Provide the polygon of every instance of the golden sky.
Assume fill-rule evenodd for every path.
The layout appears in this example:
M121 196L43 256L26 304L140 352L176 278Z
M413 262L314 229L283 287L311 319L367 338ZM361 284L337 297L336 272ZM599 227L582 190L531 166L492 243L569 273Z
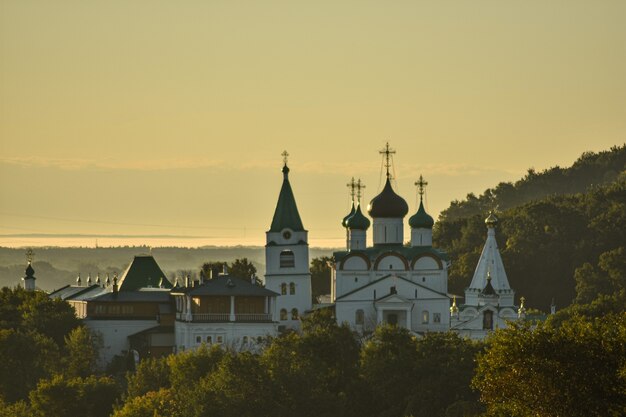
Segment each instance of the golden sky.
M28 233L201 236L190 244L263 244L281 183L281 151L289 150L292 186L312 245L341 246L345 235L339 223L350 207L346 185L352 175L366 182L365 202L375 196L380 184L380 150L387 139L397 151L394 159L398 191L416 211L414 182L421 172L429 182L427 208L434 217L454 199L523 176L527 169L571 164L583 151L599 151L626 140L626 1L610 1L416 1L174 1L0 0L0 235ZM0 245L35 244L32 238L0 238Z

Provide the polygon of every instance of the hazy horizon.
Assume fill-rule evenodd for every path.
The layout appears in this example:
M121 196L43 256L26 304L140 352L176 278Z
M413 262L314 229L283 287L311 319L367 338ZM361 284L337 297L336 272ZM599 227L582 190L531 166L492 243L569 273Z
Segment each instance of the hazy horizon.
M396 190L409 204L411 214L418 208L414 183L421 173L428 182L425 209L435 218L451 201L524 176L527 170L571 165L584 151L600 151L624 143L626 136L626 24L626 2L614 0L504 3L485 0L453 3L400 1L387 4L371 1L320 2L308 3L272 0L260 3L136 1L83 2L72 0L50 2L0 0L0 229L0 245L38 246L33 234L64 235L201 236L190 240L231 245L264 245L282 180L282 150L289 151L290 180L311 246L342 247L346 236L340 222L351 206L346 185L352 176L365 181L365 205L381 188L381 160L378 152L388 140L395 151Z

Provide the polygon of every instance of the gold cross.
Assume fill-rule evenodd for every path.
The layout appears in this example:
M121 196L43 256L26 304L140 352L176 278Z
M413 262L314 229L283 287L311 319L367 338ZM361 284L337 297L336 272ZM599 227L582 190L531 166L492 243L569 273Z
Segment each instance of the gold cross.
M358 179L356 187L357 189L357 198L360 204L360 202L362 194L361 190L367 187L362 183L361 179Z
M355 181L354 177L352 177L350 182L346 186L350 188L350 193L352 200L353 201L354 201L355 193L355 189L357 188L357 184Z
M420 200L422 200L423 195L425 191L424 190L425 186L429 185L427 184L429 183L424 180L422 175L420 175L419 180L420 181L415 182L415 185L418 186L418 192L420 196Z
M284 165L287 165L289 153L285 150L281 155L283 156L283 159Z
M32 249L30 248L29 248L26 253L27 260L29 264L33 261L34 257L34 253Z
M385 164L386 170L386 174L387 178L390 178L390 171L389 169L391 165L390 161L391 155L396 153L396 151L391 149L388 142L387 142L385 147L383 150L379 151L380 154L384 154L386 160Z

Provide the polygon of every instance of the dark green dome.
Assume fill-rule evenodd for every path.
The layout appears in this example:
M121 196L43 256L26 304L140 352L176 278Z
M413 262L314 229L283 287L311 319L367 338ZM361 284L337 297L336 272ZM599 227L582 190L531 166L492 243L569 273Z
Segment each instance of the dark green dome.
M362 212L359 204L356 209L355 214L348 218L346 224L349 229L366 230L368 229L371 223L369 219L365 216L364 216Z
M409 225L413 228L432 228L434 224L434 221L432 217L426 213L425 209L424 209L422 201L420 201L420 205L417 213L410 217L409 221Z
M347 227L347 222L349 218L355 214L355 207L354 202L353 200L351 209L348 215L345 216L342 221L342 225L343 227Z

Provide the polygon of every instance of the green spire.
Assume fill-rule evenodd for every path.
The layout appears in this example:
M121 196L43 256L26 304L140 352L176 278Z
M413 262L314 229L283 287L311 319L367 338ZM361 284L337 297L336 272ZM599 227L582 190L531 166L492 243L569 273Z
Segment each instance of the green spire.
M288 178L289 169L287 165L286 156L288 156L286 151L282 154L285 157L284 166L282 170L284 177L277 204L269 232L279 232L287 228L293 231L305 231L300 217L292 190Z

